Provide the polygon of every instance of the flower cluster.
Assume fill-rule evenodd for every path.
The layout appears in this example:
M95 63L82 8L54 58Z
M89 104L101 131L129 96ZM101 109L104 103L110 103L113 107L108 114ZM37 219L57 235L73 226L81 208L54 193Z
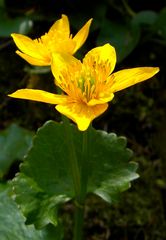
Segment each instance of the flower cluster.
M84 43L88 35L90 26L92 19L89 20L73 38L70 33L69 24L67 16L62 15L62 18L54 23L54 24L45 35L38 39L32 40L29 38L20 34L11 34L16 44L20 51L16 51L19 55L31 64L40 66L51 65L51 69L55 79L55 84L62 89L62 94L55 94L41 90L27 89L21 89L9 95L11 97L38 101L56 105L55 109L72 120L77 124L79 130L84 131L87 129L92 120L102 114L108 107L108 102L112 100L115 92L119 91L152 77L159 71L159 67L142 67L122 70L114 73L112 73L115 67L116 61L116 53L114 47L107 43L107 44L92 49L86 54L82 61L77 59L73 55Z

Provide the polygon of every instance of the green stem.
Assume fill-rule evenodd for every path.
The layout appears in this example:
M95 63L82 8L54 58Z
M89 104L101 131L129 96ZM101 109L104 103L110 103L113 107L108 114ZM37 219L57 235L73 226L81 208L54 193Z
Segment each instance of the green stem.
M77 204L79 203L75 202L75 220L74 218L75 222L73 235L73 240L82 240L83 235L83 231L84 215L84 206L80 205Z
M81 240L82 238L83 222L84 210L84 206L80 205L82 204L82 198L83 194L81 192L81 186L82 182L81 179L80 166L79 166L77 157L73 141L72 134L70 126L69 119L62 115L62 120L64 124L66 136L65 136L68 148L70 145L69 152L69 158L71 170L72 180L73 178L73 183L75 194L75 220L74 225L73 240ZM86 151L84 144L85 145L87 145L83 143L83 159ZM61 93L61 89L58 88L58 92L59 94Z
M83 204L86 196L87 189L88 177L88 168L89 170L88 165L88 130L84 132L83 133L83 137L82 154L81 171L81 201Z
M73 180L74 189L76 198L78 198L78 196L80 196L81 183L80 174L80 170L78 164L77 158L73 141L72 134L69 121L66 117L62 116L62 119L64 123L66 135L65 136L67 143L67 144L69 148L69 158L71 170L71 172Z
M80 171L76 154L71 131L69 119L63 115L60 116L62 116L62 120L64 124L65 130L65 136L67 144L69 151L69 158L71 170L72 180L73 178L73 183L75 194L75 196L79 196L80 195L81 183L80 175ZM62 91L58 86L57 89L58 94L61 94L62 92Z
M69 155L69 162L70 160L71 171L73 182L75 194L75 218L73 236L73 240L82 240L83 236L84 213L84 209L85 201L87 190L88 175L87 171L88 169L87 165L88 153L88 130L84 132L83 133L82 151L81 162L81 166L79 166L77 157L73 141L72 134L70 126L69 121L66 117L62 116L62 121L63 119L65 129L67 145L69 146L70 144Z
M122 2L128 13L131 17L134 17L136 14L131 8L126 1L127 0L122 0Z
M84 132L83 133L83 139L82 150L81 169L81 189L78 201L75 202L75 221L74 232L74 236L73 240L82 240L83 234L84 215L84 210L85 200L87 191L88 175L88 171L87 173L88 168L87 164L88 156L88 130Z

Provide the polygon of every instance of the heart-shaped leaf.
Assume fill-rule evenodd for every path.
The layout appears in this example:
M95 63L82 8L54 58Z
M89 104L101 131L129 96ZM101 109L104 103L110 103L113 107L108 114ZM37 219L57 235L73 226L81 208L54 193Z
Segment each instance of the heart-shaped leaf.
M56 123L52 121L48 121L38 131L34 140L33 145L21 167L21 172L13 181L13 188L16 200L27 219L27 224L34 223L36 227L40 228L49 223L56 225L58 221L57 214L57 209L59 205L74 197L74 190L71 172L71 168L69 158L70 142L66 142L66 134L64 124ZM135 173L137 164L129 162L132 152L128 149L126 149L126 139L123 137L117 137L114 133L109 134L103 131L97 131L93 128L90 132L90 137L88 147L87 174L89 175L88 188L88 192L94 193L98 195L108 202L114 201L119 194L121 192L130 187L130 181L138 177L139 176ZM83 134L75 126L71 125L71 131L74 145L79 164L82 157L82 146Z

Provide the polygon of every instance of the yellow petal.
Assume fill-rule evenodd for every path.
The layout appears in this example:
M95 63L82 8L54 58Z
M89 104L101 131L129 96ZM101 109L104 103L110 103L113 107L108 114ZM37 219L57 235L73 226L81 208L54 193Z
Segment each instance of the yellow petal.
M94 106L99 104L103 104L108 102L112 100L114 98L114 94L112 93L111 92L109 96L97 99L92 99L86 104L89 106Z
M116 62L116 55L115 48L109 44L105 44L105 45L98 47L94 48L88 52L85 56L83 60L83 63L91 68L95 68L99 70L100 73L101 69L103 72L103 68L105 69L107 77L110 75L110 74L114 69Z
M55 84L56 83L59 87L60 86L62 81L64 83L67 82L69 78L70 80L69 75L76 74L76 72L80 70L82 65L80 61L71 55L66 53L54 53L52 56L52 61L51 66L52 72L56 80ZM67 76L65 75L66 73L67 75ZM68 84L70 84L69 81ZM74 80L73 78L72 80Z
M87 106L86 104L80 103L66 103L68 104L61 105L57 105L56 108L59 112L63 114L72 120L77 124L79 130L81 131L85 131L89 126L93 119L94 119L103 113L107 109L108 105L107 103L98 105L91 107Z
M20 89L13 93L8 95L10 97L22 99L37 101L52 104L62 104L66 102L67 100L67 96L63 95L59 95L55 94L40 90L30 89Z
M55 39L51 42L50 43L50 49L51 53L57 53L55 52L62 53L67 53L72 55L75 47L75 42L71 39L70 38L66 39L62 38L64 39L60 38L59 39L57 38L53 38Z
M112 74L111 77L114 83L113 84L111 88L112 93L113 92L116 92L126 88L143 81L148 79L152 77L157 73L159 72L159 68L157 67L140 67L138 68L126 69L118 71L118 72Z
M73 39L76 43L75 50L74 48L74 53L83 45L86 40L89 33L89 30L92 20L91 18L79 31L74 37Z
M51 33L51 36L54 31L56 35L56 32L63 33L61 34L65 37L63 38L69 38L70 33L70 29L68 17L66 15L62 14L62 18L56 21L49 30L48 34L50 35Z
M39 44L37 40L33 40L30 38L21 34L17 34L13 33L11 35L14 41L17 46L24 54L25 55L21 55L19 51L17 53L22 57L29 62L29 61L28 57L31 58L35 58L35 61L39 60L39 64L34 64L40 66L42 61L43 63L44 61L44 65L48 65L48 59L50 55L48 51L42 44L42 43ZM30 61L31 64L33 64L32 61ZM26 54L27 56L25 56Z
M41 53L39 51L39 47L37 43L38 42L36 42L30 38L21 34L18 34L15 33L11 34L11 35L15 43L20 50L24 53L29 55L33 57L39 58L41 57Z
M51 60L48 56L48 58L38 58L32 57L17 50L16 53L25 60L29 63L36 66L48 66L51 64Z

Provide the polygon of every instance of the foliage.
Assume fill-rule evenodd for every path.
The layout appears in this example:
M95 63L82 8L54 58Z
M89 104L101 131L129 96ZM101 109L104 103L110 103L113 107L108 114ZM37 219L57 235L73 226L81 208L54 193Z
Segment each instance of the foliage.
M33 133L16 125L17 124L11 124L8 128L0 132L0 178L2 178L8 171L13 162L16 161L23 160L23 158L26 154L31 145Z
M0 4L0 36L3 37L9 37L12 32L16 32L22 34L28 34L30 30L31 30L33 26L33 22L32 21L28 16L12 18L8 16L5 6L5 2L3 1L1 1Z
M74 197L74 192L69 157L69 152L62 149L67 149L67 143L65 140L65 130L64 125L49 121L43 127L39 129L34 141L33 146L29 152L24 162L21 166L21 172L13 180L13 187L14 195L18 204L19 204L27 219L26 223L30 224L34 223L37 228L41 228L50 223L57 225L58 221L56 214L59 205L69 200ZM105 200L109 202L115 201L120 192L124 191L130 187L130 181L138 177L135 171L137 167L135 163L128 163L129 159L131 156L131 152L129 149L125 149L126 142L125 138L118 137L114 134L108 134L105 132L92 130L90 139L88 165L90 177L89 176L88 191L90 193L95 193ZM74 143L78 158L81 159L82 139L82 134L76 129L78 128L72 126L72 134ZM97 153L96 149L100 149Z
M51 240L53 239L60 240L62 236L61 233L62 232L57 229L53 228L50 226L44 229L39 231L35 230L34 226L30 225L30 226L25 225L25 219L19 210L17 205L16 204L11 198L9 195L9 186L5 184L0 184L0 238L4 240L10 239L14 239L23 240L21 239L28 240ZM54 237L57 236L56 238Z

